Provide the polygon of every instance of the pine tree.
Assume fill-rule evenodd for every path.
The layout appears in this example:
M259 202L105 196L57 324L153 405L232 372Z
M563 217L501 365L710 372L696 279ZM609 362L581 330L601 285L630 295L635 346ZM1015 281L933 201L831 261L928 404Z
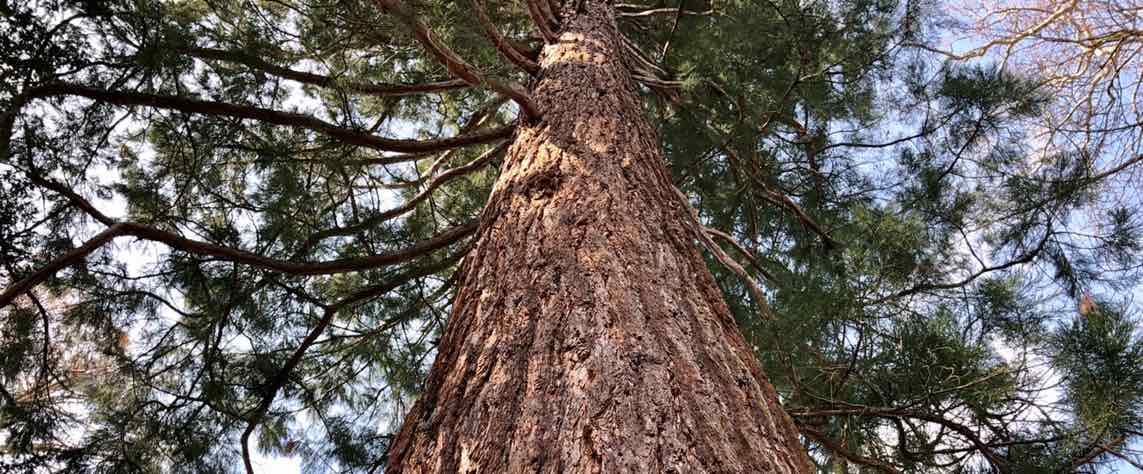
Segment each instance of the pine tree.
M1143 430L1143 347L1127 292L1134 288L1139 252L1138 199L1120 187L1139 160L1109 160L1107 145L1051 147L1037 139L1035 122L1060 110L1059 93L1031 74L988 62L945 61L936 43L943 34L939 4L872 0L838 2L529 0L510 2L407 0L46 0L0 6L0 436L0 467L16 472L259 472L258 457L295 457L311 472L1073 472L1138 461L1131 451Z
M457 299L425 390L394 441L387 468L393 472L512 472L559 470L586 472L809 471L809 465L791 422L739 332L692 241L710 239L671 182L658 151L658 139L643 116L629 71L624 67L622 38L615 26L614 8L603 2L586 1L561 15L560 32L539 56L538 79L529 96L538 115L519 129L481 220L490 219L468 256ZM402 8L387 0L389 10Z

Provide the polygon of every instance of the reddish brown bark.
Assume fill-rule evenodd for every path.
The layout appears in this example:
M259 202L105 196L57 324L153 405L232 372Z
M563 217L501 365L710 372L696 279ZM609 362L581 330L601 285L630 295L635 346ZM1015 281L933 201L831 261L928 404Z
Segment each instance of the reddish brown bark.
M557 42L546 47L541 58L541 78L531 92L542 113L542 121L522 127L509 152L478 232L479 241L467 259L461 287L426 388L392 445L387 472L584 472L810 472L809 464L795 429L741 335L695 245L698 235L668 176L654 132L643 117L631 78L623 65L611 7L601 1L588 1L582 10L565 14Z

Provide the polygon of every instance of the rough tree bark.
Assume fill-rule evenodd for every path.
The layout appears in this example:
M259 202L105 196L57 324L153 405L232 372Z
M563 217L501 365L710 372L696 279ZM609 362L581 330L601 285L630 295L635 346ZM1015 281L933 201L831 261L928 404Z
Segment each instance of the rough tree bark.
M795 429L741 335L695 245L698 235L664 165L655 134L642 113L632 81L624 65L613 10L604 0L587 0L578 12L567 12L557 41L542 51L540 78L531 92L543 119L522 127L510 150L486 210L475 249L467 256L461 286L425 390L392 443L387 473L454 472L638 472L803 473L811 470Z

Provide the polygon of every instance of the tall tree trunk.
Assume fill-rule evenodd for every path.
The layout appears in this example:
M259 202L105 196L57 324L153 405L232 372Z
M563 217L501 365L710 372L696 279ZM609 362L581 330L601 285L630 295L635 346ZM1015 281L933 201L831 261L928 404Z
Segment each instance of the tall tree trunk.
M486 210L478 242L466 260L462 285L425 389L391 447L387 472L584 472L756 472L803 473L811 470L795 429L741 335L695 245L696 232L663 163L656 136L643 115L629 74L624 66L612 8L604 0L587 0L581 10L564 18L558 42L545 48L533 97L544 115L538 123L522 127L509 153Z

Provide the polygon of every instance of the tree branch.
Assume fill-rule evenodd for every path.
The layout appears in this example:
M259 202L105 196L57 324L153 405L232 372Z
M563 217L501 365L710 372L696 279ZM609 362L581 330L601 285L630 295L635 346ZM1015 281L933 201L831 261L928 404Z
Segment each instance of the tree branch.
M987 273L1002 270L1033 261L1045 247L1052 233L1050 225L1044 236L1035 248L1016 259L997 265L983 267L978 271L959 281L943 283L920 284L879 299L869 304L878 304L895 299L926 291L959 288L968 284Z
M993 467L1003 474L1009 472L1006 466L996 455L987 444L980 439L971 429L962 424L947 419L938 415L888 407L849 406L844 408L831 408L816 410L812 409L802 410L789 410L788 413L793 417L862 416L869 416L885 418L910 418L939 424L959 434L975 447Z
M658 8L656 9L649 9L634 11L623 11L617 12L617 17L624 18L634 18L654 16L660 15L665 16L671 15L708 16L715 14L713 10L698 11L673 8Z
M0 308L8 305L19 295L51 277L60 270L81 261L98 248L117 237L128 236L164 244L169 247L192 254L209 256L285 274L303 276L342 273L369 270L409 260L442 248L471 234L479 227L479 221L474 221L456 226L401 250L358 258L349 258L318 262L294 262L270 258L247 251L184 238L176 234L135 223L121 222L114 224L90 239L79 247L53 260L47 265L17 282L0 294Z
M770 272L763 268L754 256L746 249L735 240L733 236L715 228L708 227L704 227L705 232L722 240L737 249L739 253L743 254L753 267L769 281L774 284L778 284L777 279Z
M770 306L760 285L739 263L732 258L719 246L713 241L700 220L697 212L680 189L674 188L676 195L679 200L682 210L687 216L689 226L706 249L725 267L743 281L759 309L763 317L770 320L778 320L777 316Z
M245 469L248 474L254 474L250 453L249 439L256 427L261 423L272 404L279 390L285 385L295 368L299 365L307 351L327 329L335 317L341 310L365 300L388 292L410 280L423 277L443 270L454 263L460 255L454 255L439 262L426 266L405 271L381 284L363 289L330 305L322 307L324 315L300 343L280 370L266 383L263 398L247 420L247 425L240 438L241 448Z
M507 59L518 67L531 75L534 75L539 72L539 65L535 62L523 55L519 50L507 43L505 39L499 32L487 14L481 0L471 0L472 6L479 22L490 40L501 54Z
M551 28L548 17L546 17L542 8L535 0L525 0L529 14L544 40L548 43L555 43L558 39L558 37Z
M707 16L715 14L714 8L703 11L690 10L683 7L681 1L679 7L648 8L644 5L622 3L618 3L614 5L617 11L616 16L622 18L629 18L655 16L671 16L680 15Z
M467 63L454 52L439 42L430 28L417 17L415 13L399 0L374 0L385 11L391 13L413 30L414 36L430 54L450 72L455 76L474 86L483 86L510 98L519 104L524 115L530 120L537 120L540 116L540 112L530 97L523 88L517 84L504 84L486 77L472 66Z
M414 209L416 205L431 195L434 190L445 183L459 176L463 176L472 171L481 167L506 150L510 143L506 142L486 152L479 157L466 164L448 170L433 178L428 184L424 190L398 207L386 210L364 219L358 223L324 230L320 231L309 237L302 247L308 248L326 238L342 235L346 235L363 230L384 221L404 214Z
M749 178L762 189L763 198L772 203L791 212L804 227L817 234L821 238L826 249L830 250L839 247L839 243L835 240L799 205L783 193L774 190L756 174L747 172ZM737 154L723 142L718 146L733 161L741 161Z
M888 474L898 474L901 472L890 464L871 458L859 455L846 449L839 443L830 438L824 433L808 426L802 425L798 425L799 431L811 438L819 442L822 446L852 462L873 468Z
M33 181L63 195L74 205L109 227L77 248L53 260L47 265L17 282L0 294L0 308L8 305L19 295L51 277L60 270L81 261L98 248L117 237L130 236L145 240L161 243L178 250L198 255L204 255L291 275L305 276L351 272L373 269L413 259L449 245L475 232L480 225L477 220L448 229L430 238L420 241L409 247L396 251L357 258L338 259L322 262L295 262L275 259L247 251L189 239L174 233L135 223L115 221L96 209L85 199L63 185L33 175Z
M993 48L999 46L1011 47L1017 43L1035 35L1066 15L1078 5L1078 0L1071 0L1062 5L1041 21L1026 29L1009 36L993 40L984 45L962 53L954 53L920 43L907 43L903 46L913 47L943 55L954 60L964 60L983 56Z
M840 246L838 242L831 237L827 231L823 228L799 205L783 193L773 189L756 173L746 170L747 177L761 188L763 198L771 203L787 210L807 229L821 237L823 244L828 251ZM707 123L707 130L713 135L712 140L719 141L717 147L726 155L733 165L743 161L735 151L728 146L728 138L720 141L716 139L723 134ZM757 169L758 165L752 161L753 168Z
M59 270L82 261L90 254L114 238L123 235L125 231L125 227L121 225L114 225L107 228L86 241L78 247L52 260L46 265L31 274L11 285L0 294L0 308L9 305L15 298L56 274Z
M1105 453L1118 454L1114 449L1125 442L1126 436L1120 436L1108 443L1092 443L1095 445L1085 454L1078 457L1072 463L1071 468L1075 470L1084 465L1093 462L1100 456ZM1125 456L1117 455L1122 459L1127 459ZM1132 462L1132 464L1139 465Z
M149 227L131 223L123 223L126 228L122 234L146 240L158 242L179 250L190 253L209 256L285 274L303 276L342 273L369 270L409 260L446 246L471 234L478 228L480 222L475 220L468 223L452 227L430 238L422 240L411 246L400 250L357 258L346 258L320 262L294 262L274 259L242 250L184 238L176 234Z
M95 88L76 84L59 82L40 86L28 91L30 97L42 98L62 96L78 96L106 103L125 106L142 106L208 115L254 120L270 124L302 128L321 133L349 144L385 151L409 153L428 153L475 144L485 143L508 137L514 132L514 126L505 126L456 137L428 140L406 140L378 137L364 131L341 127L308 115L244 105L138 92L124 92Z
M1115 449L1114 447L1106 444L1100 446L1103 448L1110 454L1129 464L1137 469L1141 472L1143 472L1143 464L1131 458Z
M784 194L773 190L756 178L755 181L759 184L763 186L763 190L769 201L780 206L788 209L799 221L803 225L821 237L827 250L836 249L839 245L827 232L794 201Z
M193 57L237 63L265 73L302 83L324 87L341 88L351 91L374 96L401 96L445 91L469 87L468 83L460 79L456 79L416 84L381 84L347 81L343 82L336 78L323 75L294 70L271 63L257 56L239 51L211 48L188 47L180 50Z

